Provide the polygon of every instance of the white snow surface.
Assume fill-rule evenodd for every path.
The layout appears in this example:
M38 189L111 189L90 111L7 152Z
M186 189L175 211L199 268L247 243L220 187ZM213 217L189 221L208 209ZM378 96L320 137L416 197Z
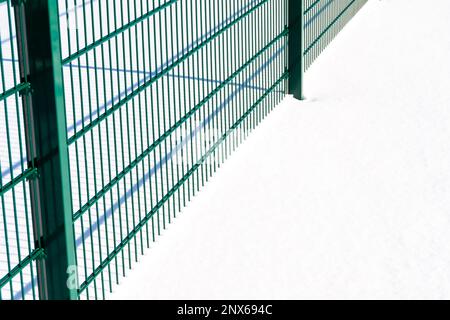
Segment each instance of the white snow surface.
M450 47L450 2L446 0L423 1L419 0L371 0L340 34L306 74L306 101L301 102L288 98L259 126L222 167L208 184L168 228L109 298L115 299L432 299L450 299Z

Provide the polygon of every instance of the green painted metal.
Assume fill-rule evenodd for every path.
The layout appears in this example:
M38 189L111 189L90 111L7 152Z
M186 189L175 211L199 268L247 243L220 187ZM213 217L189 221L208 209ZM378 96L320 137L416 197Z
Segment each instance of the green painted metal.
M289 0L289 70L290 74L289 83L289 93L293 95L295 99L303 100L304 98L303 86L304 82L304 36L303 32L304 18L304 9L305 1Z
M9 18L9 55L6 60L0 48L0 102L3 106L0 121L5 123L6 158L0 164L1 223L5 252L0 251L0 264L0 299L103 299L124 276L187 204L203 187L222 164L282 99L289 92L299 99L303 98L303 73L342 27L366 1L306 0L54 0L10 1L0 0L0 9L13 13ZM15 126L21 128L21 135L12 135L10 111L22 116ZM26 219L21 218L20 212L5 205L8 201L16 207L26 208ZM20 220L26 227L26 233L18 233ZM19 152L14 148L13 137L18 138Z
M27 69L29 73L29 81L32 89L31 102L33 115L32 120L33 130L32 134L35 151L35 162L39 172L38 195L36 213L41 222L41 233L40 243L46 254L43 264L38 276L42 297L46 299L77 299L76 287L67 286L68 270L76 264L74 237L73 231L69 165L67 143L67 131L65 110L59 29L59 14L56 0L35 0L25 2L24 6L26 53Z
M82 2L77 32L69 29L61 37L66 88L66 108L68 112L69 151L71 162L72 193L74 197L74 221L80 279L79 298L103 298L129 269L145 248L149 247L236 148L285 94L287 77L287 2L278 0L216 1L179 0L138 2L114 1L102 7L100 2L89 8ZM71 19L67 16L60 20L64 24ZM262 32L253 34L253 25ZM67 11L65 5L60 10Z

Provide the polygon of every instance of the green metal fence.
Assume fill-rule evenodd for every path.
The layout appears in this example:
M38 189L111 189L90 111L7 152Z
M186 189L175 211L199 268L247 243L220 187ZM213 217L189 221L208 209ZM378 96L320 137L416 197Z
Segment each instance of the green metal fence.
M205 184L235 149L288 93L302 98L303 73L331 39L366 1L222 0L50 0L0 1L0 91L0 124L1 158L0 283L0 299L103 299L117 285L143 253Z
M307 70L326 47L344 27L369 0L304 0L304 30L305 34L304 39L304 69Z

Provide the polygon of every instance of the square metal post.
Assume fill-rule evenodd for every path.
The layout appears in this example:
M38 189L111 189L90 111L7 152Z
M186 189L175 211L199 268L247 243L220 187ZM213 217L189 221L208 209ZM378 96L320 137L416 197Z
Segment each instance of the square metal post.
M25 17L25 30L20 36L24 37L26 52L22 52L21 67L26 74L31 85L30 103L32 114L32 141L27 141L28 145L35 149L35 157L34 162L39 174L35 192L37 198L33 207L34 220L40 220L41 228L41 238L36 240L45 251L46 257L41 261L38 270L38 280L41 298L54 300L77 299L78 295L76 286L68 286L68 270L73 269L76 264L73 224L66 122L61 54L57 0L33 0L31 1L20 1L19 9Z
M303 100L304 98L303 85L304 63L304 31L304 0L289 0L289 41L288 45L289 51L289 94L292 94L296 99Z

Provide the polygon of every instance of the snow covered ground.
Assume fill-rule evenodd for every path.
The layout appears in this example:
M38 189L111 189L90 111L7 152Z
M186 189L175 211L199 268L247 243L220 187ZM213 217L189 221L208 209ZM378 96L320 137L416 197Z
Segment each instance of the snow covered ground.
M288 98L271 114L217 173L209 184L163 234L110 297L114 299L201 299L362 298L450 298L450 89L450 36L450 1L436 0L426 4L419 0L371 0L344 30L306 74L306 101L300 103Z

